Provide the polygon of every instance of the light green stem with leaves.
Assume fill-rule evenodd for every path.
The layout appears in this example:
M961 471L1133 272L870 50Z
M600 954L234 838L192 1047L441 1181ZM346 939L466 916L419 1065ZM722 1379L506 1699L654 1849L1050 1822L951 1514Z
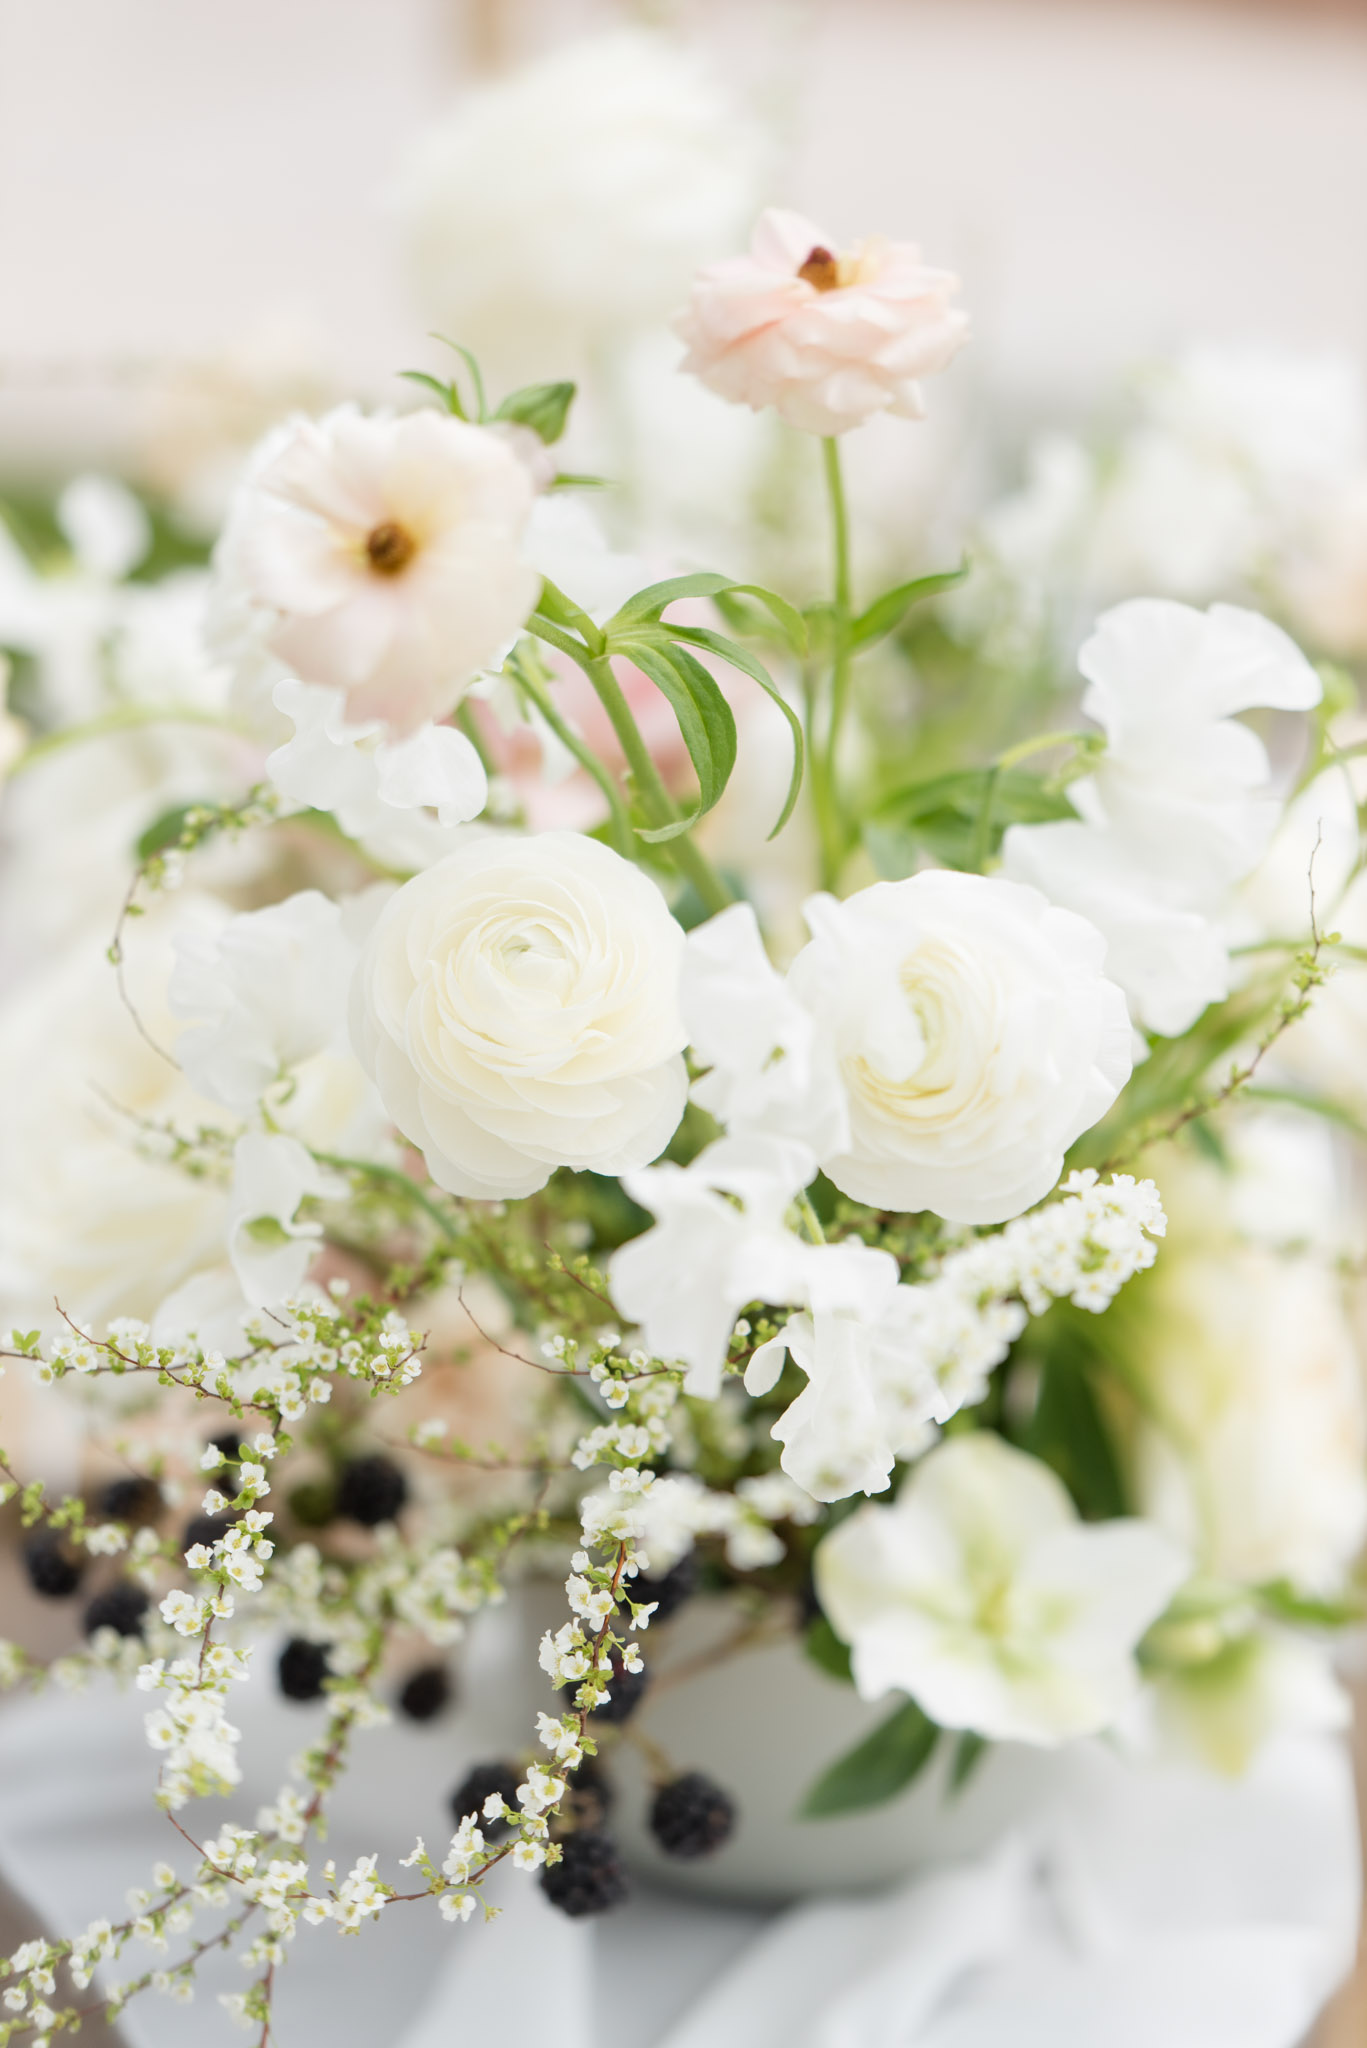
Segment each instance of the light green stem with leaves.
M838 796L838 752L840 733L847 705L853 656L849 519L838 437L830 436L823 440L823 469L830 509L833 552L832 632L833 652L824 736L817 732L815 692L808 694L808 727L813 801L821 844L823 879L828 887L835 883L847 849L847 833Z

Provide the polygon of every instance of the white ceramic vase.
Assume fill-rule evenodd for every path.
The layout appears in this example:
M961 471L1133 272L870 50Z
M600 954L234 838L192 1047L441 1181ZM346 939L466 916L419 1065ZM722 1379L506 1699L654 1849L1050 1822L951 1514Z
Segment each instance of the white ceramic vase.
M611 1825L631 1864L652 1879L700 1894L769 1903L886 1883L923 1868L979 1854L1035 1812L1057 1789L1068 1769L1067 1754L999 1744L985 1753L965 1787L956 1791L948 1784L953 1744L943 1739L929 1765L900 1797L864 1813L819 1821L796 1818L804 1794L825 1768L870 1733L898 1704L897 1697L865 1705L851 1689L816 1668L793 1639L746 1651L674 1679L671 1673L703 1661L738 1624L733 1602L697 1598L666 1629L644 1641L653 1684L637 1714L611 1746L610 1771L618 1793ZM732 1794L739 1809L733 1840L712 1857L685 1862L662 1855L649 1831L650 1767L637 1734L659 1749L676 1770L700 1769Z

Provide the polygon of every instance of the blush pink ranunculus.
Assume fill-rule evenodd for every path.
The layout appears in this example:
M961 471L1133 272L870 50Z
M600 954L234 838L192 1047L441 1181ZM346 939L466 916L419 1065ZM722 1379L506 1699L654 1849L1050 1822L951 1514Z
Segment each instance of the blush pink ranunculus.
M749 255L721 262L702 271L675 329L689 347L682 366L722 397L758 410L771 405L795 428L825 436L841 434L882 410L907 419L924 416L919 379L944 369L968 337L968 317L950 303L959 286L955 275L925 266L916 245L871 236L846 253L837 252L814 223L788 210L768 209L756 225Z

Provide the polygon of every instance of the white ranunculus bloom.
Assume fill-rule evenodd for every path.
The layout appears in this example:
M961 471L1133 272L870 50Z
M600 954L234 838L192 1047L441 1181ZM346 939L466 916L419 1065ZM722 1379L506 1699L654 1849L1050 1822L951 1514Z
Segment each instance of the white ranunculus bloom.
M816 1588L832 1626L851 1646L854 1677L862 1697L873 1700L894 1689L906 1692L941 1726L972 1729L989 1738L1050 1746L1112 1726L1137 1691L1136 1645L1188 1574L1187 1557L1169 1537L1141 1520L1082 1524L1061 1482L1045 1465L982 1431L942 1443L922 1460L891 1506L866 1505L823 1540L816 1553Z
M1222 604L1204 613L1170 600L1135 599L1104 614L1078 658L1089 685L1081 707L1105 729L1108 750L1094 773L1069 787L1079 820L1010 827L1003 846L1003 871L1091 920L1107 938L1106 969L1125 989L1139 1024L1169 1036L1185 1031L1208 1004L1229 993L1229 948L1219 922L1234 886L1250 873L1265 852L1281 814L1265 745L1235 714L1256 707L1306 711L1320 700L1321 680L1289 637L1260 615Z
M612 1297L621 1313L640 1326L647 1345L656 1356L688 1365L687 1392L712 1399L719 1392L730 1336L738 1313L749 1301L794 1302L805 1299L805 1269L811 1250L784 1226L784 1215L794 1198L815 1174L815 1160L803 1145L780 1138L756 1135L724 1139L707 1147L685 1168L667 1162L623 1176L626 1192L657 1219L654 1227L616 1250L608 1267Z
M536 599L540 580L520 544L534 501L530 473L504 435L428 409L402 416L366 415L347 403L319 420L298 419L268 436L238 490L217 553L216 645L237 656L240 695L260 698L280 677L263 663L263 649L302 681L342 689L352 721L379 720L397 737L448 713L480 670L496 659L521 626Z
M813 938L790 969L789 986L813 1016L845 1082L851 1130L849 1148L820 1161L834 1183L852 1197L894 1210L926 1210L957 1222L998 1223L1019 1214L1055 1186L1067 1147L1106 1112L1130 1074L1131 1034L1122 992L1102 975L1103 940L1083 919L1050 906L1038 892L1009 882L957 873L926 872L904 881L875 884L842 902L820 895L807 906Z
M179 937L168 999L174 1014L191 1022L177 1040L176 1055L183 1070L202 1093L242 1114L253 1112L265 1092L295 1067L325 1049L345 1046L346 999L358 951L345 926L342 906L312 889L261 909L236 915L216 934L198 932Z
M759 136L693 54L663 35L627 30L574 41L512 75L466 96L447 121L420 141L403 181L400 203L418 293L436 325L459 337L507 376L554 376L582 370L596 345L664 319L683 296L695 265L734 246L753 212L764 149Z
M552 832L532 837L481 836L399 889L383 911L358 968L352 999L352 1040L402 1134L422 1149L433 1179L454 1193L495 1200L532 1193L561 1165L619 1174L645 1165L660 1153L678 1123L687 1091L677 985L684 937L652 881L610 849L579 834Z

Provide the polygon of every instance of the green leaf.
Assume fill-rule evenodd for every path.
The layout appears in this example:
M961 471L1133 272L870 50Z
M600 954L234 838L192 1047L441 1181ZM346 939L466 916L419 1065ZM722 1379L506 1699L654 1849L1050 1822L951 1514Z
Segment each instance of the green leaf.
M1281 1579L1260 1585L1256 1590L1266 1609L1279 1619L1306 1627L1336 1629L1361 1625L1365 1617L1362 1601L1322 1599L1303 1594L1288 1580Z
M818 1614L807 1627L803 1636L803 1648L808 1659L829 1676L845 1683L852 1683L850 1647L838 1637L824 1614Z
M621 607L606 629L610 640L618 630L630 631L642 624L658 624L665 609L674 602L697 597L749 596L768 610L796 654L806 651L806 629L801 613L788 600L760 585L740 583L717 572L702 571L665 580L636 593Z
M403 378L427 389L437 395L446 410L457 418L464 419L465 413L456 384L442 381L424 372L412 370L405 370L397 373Z
M736 758L736 727L731 709L714 678L685 648L673 645L666 636L642 635L617 643L612 650L633 661L659 688L672 707L699 782L699 804L687 819L638 833L651 843L674 838L715 805L726 786Z
M800 790L804 769L804 738L801 720L779 691L763 664L737 643L712 629L670 625L666 629L675 641L683 641L703 647L756 681L784 715L793 738L793 766L787 793L779 818L768 835L771 840L781 831L791 815Z
M665 608L673 602L687 598L711 596L738 588L731 579L717 572L703 571L667 579L637 592L623 604L605 629L610 642L614 639L618 630L630 631L643 625L658 624Z
M924 853L944 865L965 871L979 871L998 850L1006 827L1015 822L1037 823L1076 818L1065 793L1024 769L987 767L951 771L895 791L880 801L863 837L871 858L886 879L899 879L912 872Z
M827 1769L810 1790L799 1813L802 1818L822 1818L863 1810L886 1802L908 1787L929 1761L941 1730L909 1699L861 1743Z
M1122 1517L1130 1510L1119 1461L1094 1390L1094 1374L1103 1368L1093 1347L1092 1332L1082 1323L1084 1312L1059 1310L1050 1318L1046 1333L1048 1348L1040 1360L1040 1382L1033 1413L1017 1439L1023 1448L1051 1467L1064 1482L1085 1519L1101 1521Z
M853 621L851 627L851 645L856 648L864 647L894 631L912 606L958 584L967 576L970 566L966 559L954 570L925 576L902 584L884 593Z
M547 445L552 445L563 435L576 388L574 382L554 382L525 386L506 397L497 408L495 418L527 426Z
M966 1730L961 1733L955 1746L949 1781L951 1793L956 1794L966 1786L985 1756L990 1746L986 1738L972 1730Z
M435 331L429 337L450 348L462 358L468 369L474 386L476 400L475 419L482 423L487 417L487 402L482 375L476 358L467 347Z

